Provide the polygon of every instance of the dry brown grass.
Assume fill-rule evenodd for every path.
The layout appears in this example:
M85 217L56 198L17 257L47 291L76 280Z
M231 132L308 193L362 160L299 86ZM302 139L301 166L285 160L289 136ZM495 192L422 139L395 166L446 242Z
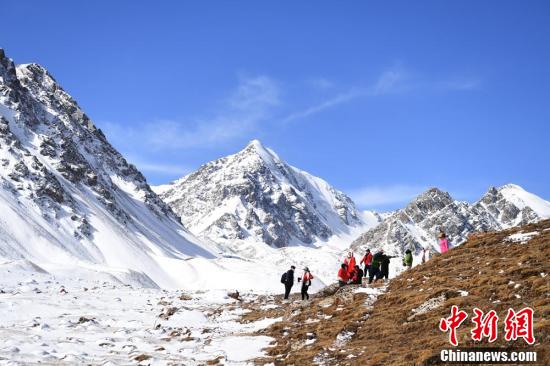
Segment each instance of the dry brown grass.
M500 318L498 340L489 347L512 347L538 351L541 364L550 365L549 341L550 335L550 277L540 275L550 273L550 219L539 223L500 232L480 233L471 236L468 242L404 273L391 281L387 291L370 307L365 304L366 294L354 294L348 288L330 297L316 297L307 305L293 303L281 308L266 311L254 309L254 304L247 304L253 311L245 316L245 322L267 317L283 316L283 320L260 333L274 337L277 341L268 351L268 357L257 360L257 364L273 363L277 365L311 365L321 360L327 365L427 365L436 363L436 358L442 348L450 348L447 334L438 330L439 319L449 316L451 305L457 305L470 316L458 331L460 348L490 346L486 341L476 343L470 339L471 320L474 306L486 311L495 310ZM504 318L509 307L518 310L528 306L535 309L535 345L529 346L521 339L514 342L505 342L502 329ZM412 310L428 300L444 293L446 298L443 306L411 318ZM526 244L510 242L505 240L511 233L532 231L541 232ZM351 331L354 335L347 343L335 344L336 336L344 331ZM316 342L305 346L305 340L315 337ZM469 296L461 296L459 291L467 291Z

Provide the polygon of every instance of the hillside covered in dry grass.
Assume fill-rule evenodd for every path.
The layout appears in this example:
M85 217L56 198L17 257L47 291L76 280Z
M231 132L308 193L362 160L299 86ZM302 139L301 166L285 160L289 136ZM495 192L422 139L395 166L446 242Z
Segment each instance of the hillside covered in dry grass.
M439 319L449 316L451 306L456 305L470 316L458 331L459 347L512 347L529 350L537 350L540 364L550 364L549 340L550 334L550 286L548 274L550 270L550 219L539 223L499 232L479 233L472 235L466 243L413 268L390 281L386 288L377 287L366 289L346 287L333 294L329 291L317 295L308 304L297 301L281 305L280 298L270 299L277 306L245 304L252 311L245 315L245 321L278 316L283 319L260 333L276 338L276 342L267 350L268 357L256 360L256 364L295 365L417 365L437 363L440 350L449 347L448 334L438 330ZM505 342L503 334L504 319L509 308L519 310L528 306L534 309L534 326L535 344L529 347L522 338L512 342ZM493 343L471 341L470 334L474 306L485 311L495 310L500 318L498 340Z

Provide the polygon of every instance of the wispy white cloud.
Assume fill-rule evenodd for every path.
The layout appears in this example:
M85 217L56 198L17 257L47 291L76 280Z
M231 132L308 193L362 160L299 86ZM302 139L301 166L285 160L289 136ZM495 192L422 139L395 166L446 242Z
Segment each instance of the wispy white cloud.
M401 84L405 78L404 72L399 70L387 70L379 76L377 81L371 89L369 95L382 95L398 91Z
M347 92L337 95L318 104L309 107L303 110L297 111L290 114L281 120L284 122L289 122L300 119L305 118L323 111L334 107L352 100L357 98L363 95L363 92L356 90L351 90Z
M271 78L264 75L253 77L242 77L238 86L229 99L229 105L236 110L244 111L248 113L252 111L263 113L266 108L278 105L280 102L280 91L276 82Z
M319 103L298 111L291 113L282 119L283 122L289 122L305 118L319 113L325 110L332 108L359 98L379 96L401 91L405 89L402 84L406 76L402 70L396 69L383 71L374 84L370 86L357 88L358 87L350 88L348 91L338 94Z
M351 88L306 108L292 112L282 119L283 122L291 122L296 120L303 119L360 98L366 98L408 92L415 90L429 90L464 91L477 89L481 83L481 79L470 77L456 77L445 80L429 80L412 74L400 66L396 66L381 73L372 85ZM318 80L319 85L323 85L323 79Z
M116 145L121 146L139 141L141 145L153 150L182 149L208 146L240 137L255 130L261 122L269 116L273 107L277 106L280 102L278 85L274 80L266 76L257 76L255 77L242 77L236 89L221 103L221 107L216 110L210 118L208 117L190 121L179 121L167 119L161 119L138 123L132 126L124 125L118 123L104 122L101 125L108 137L114 141Z
M427 189L427 187L414 185L392 185L388 186L368 186L353 190L349 194L357 205L364 207L373 208L377 207L394 205L407 203L415 197Z

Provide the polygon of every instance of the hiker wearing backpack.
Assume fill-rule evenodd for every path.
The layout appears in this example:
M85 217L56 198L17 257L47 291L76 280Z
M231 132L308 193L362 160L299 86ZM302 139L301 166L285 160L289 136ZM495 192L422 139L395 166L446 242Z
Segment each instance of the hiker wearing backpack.
M367 276L369 272L371 261L372 263L372 257L373 257L370 251L370 249L367 249L365 254L361 260L359 265L364 264L364 275Z
M303 276L301 278L297 278L299 283L301 280L302 285L301 290L302 300L309 300L308 288L311 286L311 281L314 277L312 276L310 271L308 267L305 267Z
M281 284L282 282L285 286L285 292L284 299L287 300L288 298L294 283L294 273L295 267L293 264L290 269L282 275L281 280Z
M373 280L374 279L378 279L379 271L380 273L380 268L381 260L384 255L384 252L385 251L381 250L375 254L372 258L371 265L370 263L369 278L369 282L367 283L371 284Z
M407 269L413 268L412 267L413 259L412 253L410 249L405 250L405 254L403 260L403 266L408 267Z
M344 260L344 264L346 264L348 269L348 275L351 277L353 271L354 271L356 263L356 260L353 254L354 253L350 251L348 254L348 255Z
M341 287L348 284L350 279L348 268L347 264L343 263L342 265L341 263L341 267L338 272L338 282L340 287Z
M442 230L441 229L438 235L441 255L447 252L449 248L449 244L448 239L444 231Z

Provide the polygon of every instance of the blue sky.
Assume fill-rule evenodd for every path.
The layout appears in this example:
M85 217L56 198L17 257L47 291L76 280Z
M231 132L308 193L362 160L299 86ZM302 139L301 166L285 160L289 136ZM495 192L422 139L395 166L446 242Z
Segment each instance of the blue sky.
M199 167L202 163L238 151L251 139L258 138L289 163L321 177L352 196L361 208L390 209L400 206L427 187L438 186L459 199L474 201L490 186L513 182L549 200L550 194L550 1L523 1L182 1L2 2L2 27L0 45L18 63L36 62L46 66L122 153L139 167L153 185L167 182Z

